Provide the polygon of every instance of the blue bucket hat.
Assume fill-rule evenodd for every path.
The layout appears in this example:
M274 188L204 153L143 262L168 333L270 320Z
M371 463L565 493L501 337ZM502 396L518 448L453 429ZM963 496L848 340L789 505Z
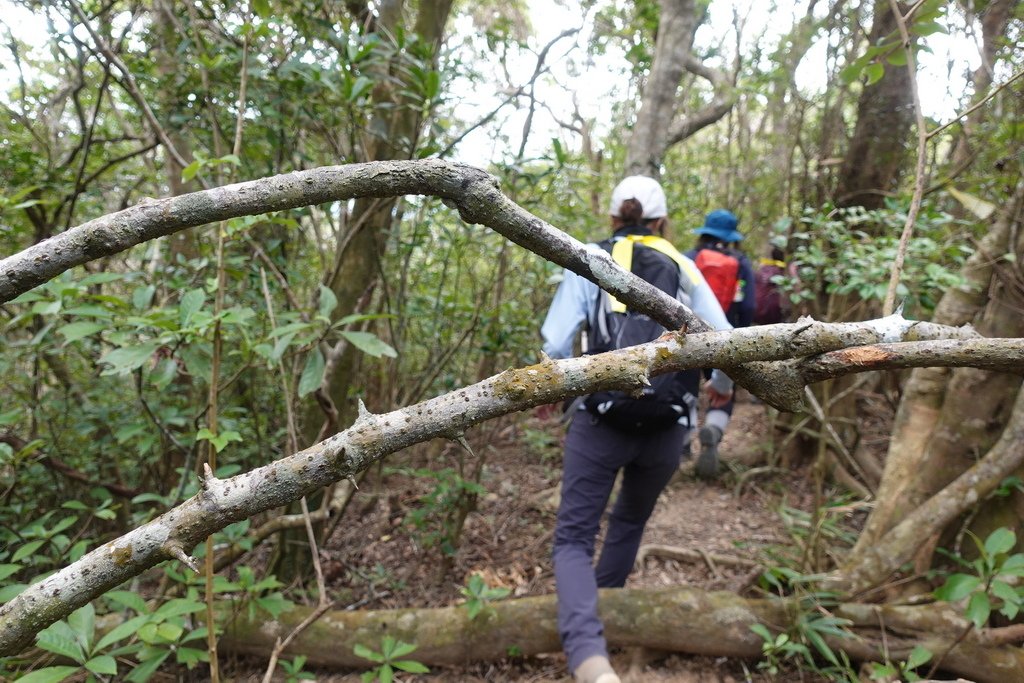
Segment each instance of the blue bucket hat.
M738 242L744 239L743 235L737 230L738 220L734 214L727 210L720 209L710 212L706 217L704 225L694 230L696 234L711 236L725 243Z

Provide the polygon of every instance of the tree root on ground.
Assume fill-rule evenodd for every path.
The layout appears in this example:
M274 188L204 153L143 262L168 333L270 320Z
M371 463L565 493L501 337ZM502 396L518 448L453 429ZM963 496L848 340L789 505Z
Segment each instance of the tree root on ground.
M410 657L428 665L451 666L559 651L554 595L493 602L473 620L464 607L367 611L330 611L301 634L289 649L289 655L304 654L312 667L369 668L373 664L352 654L357 643L378 651L384 634L418 646ZM754 659L760 657L762 641L749 627L759 622L774 632L786 631L799 638L793 627L801 613L796 599L747 599L730 592L708 592L691 587L652 590L640 589L601 590L600 610L610 646L639 646L669 652ZM1024 649L991 643L985 631L973 632L949 650L966 623L949 605L900 606L846 603L833 608L832 614L850 620L850 637L826 639L832 649L845 651L854 661L904 661L916 644L943 658L943 669L981 683L998 683L1024 679ZM269 622L262 614L249 621L244 614L227 628L220 647L237 653L266 656L278 638L306 618L312 608L297 607Z

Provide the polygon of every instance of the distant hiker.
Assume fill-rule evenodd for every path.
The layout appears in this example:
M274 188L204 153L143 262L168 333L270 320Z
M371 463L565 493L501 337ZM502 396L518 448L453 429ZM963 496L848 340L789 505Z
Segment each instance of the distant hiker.
M737 227L739 222L735 215L723 208L707 214L704 225L692 231L699 235L696 248L685 253L696 263L727 315L728 320L733 327L747 327L753 322L756 299L754 271L749 259L735 246L744 239ZM719 393L713 383L709 388L709 409L699 433L700 451L695 470L698 476L705 479L714 479L718 473L718 446L728 426L733 409L733 391Z
M659 495L676 470L695 423L696 396L699 389L699 369L652 378L652 386L638 399L621 392L599 392L575 403L566 439L560 504L557 516L553 553L558 603L558 628L574 679L586 683L616 683L620 680L609 663L602 623L597 616L597 588L623 586L634 562L644 528ZM651 178L631 175L613 190L610 208L613 237L587 248L607 250L618 263L691 307L694 312L716 329L730 329L720 305L694 263L661 237L667 224L666 200L661 186ZM584 353L597 353L650 341L665 330L647 316L631 310L587 280L566 269L542 328L545 352L554 359L570 357L577 332L585 322ZM595 568L592 557L600 522L619 470L623 472L621 488L611 512L602 552ZM721 394L731 393L732 381L716 369L711 382Z
M759 266L755 274L756 301L753 322L757 325L775 324L782 322L788 318L791 306L788 296L781 289L775 278L789 274L785 260L785 254L780 244L772 243L770 250L770 257L760 259Z

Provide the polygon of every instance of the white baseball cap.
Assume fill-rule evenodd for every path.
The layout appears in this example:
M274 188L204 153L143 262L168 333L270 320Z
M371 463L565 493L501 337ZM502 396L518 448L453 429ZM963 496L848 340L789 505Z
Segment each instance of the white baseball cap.
M620 207L625 200L635 199L643 206L643 219L653 219L667 216L666 196L660 184L652 178L645 176L635 175L624 178L615 188L612 193L609 214L618 218Z

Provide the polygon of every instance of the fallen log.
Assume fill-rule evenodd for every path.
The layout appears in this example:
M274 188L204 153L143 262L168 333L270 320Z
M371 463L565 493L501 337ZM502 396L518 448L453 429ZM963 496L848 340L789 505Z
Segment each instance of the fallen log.
M464 607L367 611L330 611L296 638L286 653L306 655L309 666L332 668L369 668L372 664L353 653L357 643L376 651L384 634L418 646L409 658L434 666L452 666L560 651L553 595L496 602L472 620ZM754 659L760 656L762 641L749 627L758 622L775 632L790 630L801 613L796 599L748 599L731 592L709 592L687 586L665 589L602 589L599 608L611 646L639 646L669 652ZM830 648L844 651L855 661L905 660L915 645L924 646L938 656L948 651L967 624L949 605L894 606L850 603L837 606L833 613L852 622L848 638L827 637ZM1014 646L990 644L984 633L972 632L943 657L943 670L983 683L1024 680L1024 650ZM296 607L275 620L250 619L244 614L228 626L220 644L224 651L267 657L279 636L283 637L308 616L312 608Z

